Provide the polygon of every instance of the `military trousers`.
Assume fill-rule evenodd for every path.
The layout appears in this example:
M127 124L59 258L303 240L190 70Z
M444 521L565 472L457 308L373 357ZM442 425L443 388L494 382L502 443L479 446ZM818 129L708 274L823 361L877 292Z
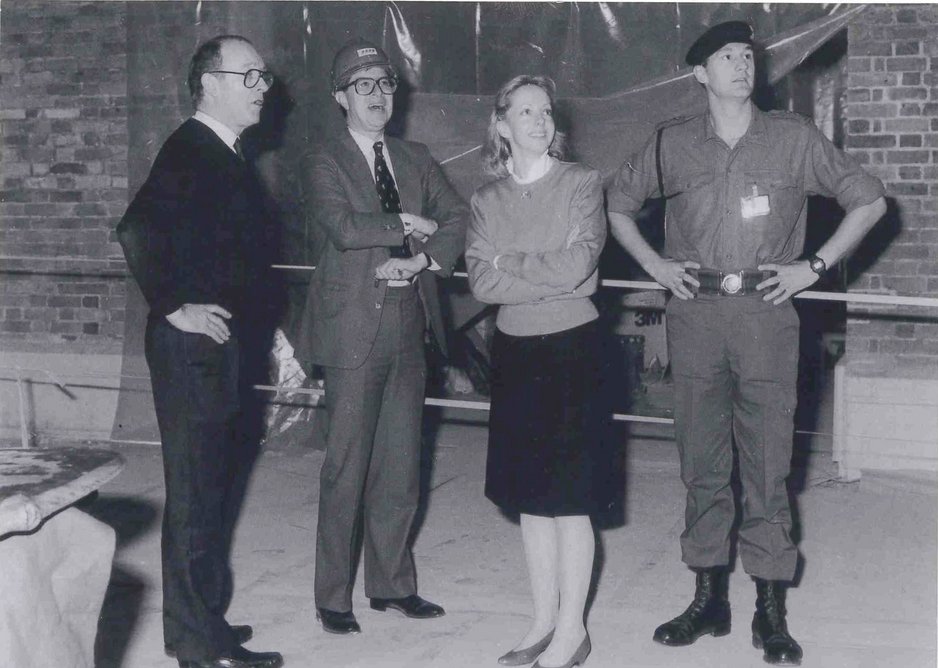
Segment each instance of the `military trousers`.
M674 416L682 479L686 488L685 529L681 535L682 559L693 568L727 565L730 557L731 533L737 507L731 484L734 442L738 457L742 496L742 520L739 530L739 554L746 573L764 579L789 581L794 578L798 554L790 535L792 519L787 481L791 466L799 343L799 318L790 301L777 306L757 295L725 296L698 295L694 300L671 299L667 307L666 325L675 396Z

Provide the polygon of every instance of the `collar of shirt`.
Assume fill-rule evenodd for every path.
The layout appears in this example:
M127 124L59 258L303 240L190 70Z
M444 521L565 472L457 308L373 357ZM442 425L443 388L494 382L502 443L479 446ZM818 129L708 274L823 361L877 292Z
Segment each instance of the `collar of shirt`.
M201 122L208 127L235 153L234 146L235 140L238 139L238 135L220 121L202 111L196 111L193 118Z
M383 153L385 161L392 176L396 181L396 177L387 143L383 134L379 139L375 140L368 136L356 131L349 127L348 130L351 136L368 162L373 181L375 177L374 173L375 155L373 146L376 141L381 141L385 143Z
M546 151L537 162L533 164L530 172L526 178L519 177L515 172L513 160L510 156L506 162L506 169L512 177L517 183L522 185L531 183L543 177L549 170L553 163L553 159Z
M765 113L753 105L753 114L751 123L745 136L748 141L765 144L767 144L767 130L766 117Z
M766 129L765 112L761 111L755 104L752 104L752 114L749 126L739 141L751 142L767 144L766 133ZM697 134L701 142L718 139L719 138L714 129L709 113L703 113L700 117L703 126L702 131Z

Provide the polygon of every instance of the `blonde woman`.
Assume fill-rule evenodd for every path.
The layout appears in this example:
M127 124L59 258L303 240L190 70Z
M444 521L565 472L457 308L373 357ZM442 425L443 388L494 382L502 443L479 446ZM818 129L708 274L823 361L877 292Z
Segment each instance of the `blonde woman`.
M495 179L478 190L472 198L473 217L467 237L466 258L472 292L481 301L500 305L493 348L494 367L485 489L486 496L506 512L519 513L527 565L533 596L533 621L514 649L497 660L503 665L520 665L537 661L536 668L570 667L584 663L592 647L583 619L596 547L590 515L612 503L610 455L602 444L609 417L602 394L602 337L597 323L598 313L590 298L598 285L597 264L606 236L601 176L590 167L562 161L563 135L554 127L554 83L546 77L523 75L508 81L497 94L483 153L486 169Z

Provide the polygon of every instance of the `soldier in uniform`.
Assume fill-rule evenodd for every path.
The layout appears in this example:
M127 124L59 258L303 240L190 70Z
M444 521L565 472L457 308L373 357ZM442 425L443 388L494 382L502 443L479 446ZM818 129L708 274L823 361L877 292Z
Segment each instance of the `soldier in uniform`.
M685 529L681 536L682 560L696 572L696 594L684 613L657 628L653 639L666 645L688 645L704 634L724 635L731 631L727 581L735 500L730 484L735 441L742 485L742 519L738 539L743 568L756 582L756 609L752 624L753 643L767 663L798 665L803 651L787 630L784 592L796 573L798 553L790 535L792 520L786 481L790 472L800 323L789 298L816 282L821 274L854 247L885 212L883 185L824 137L810 120L789 112L763 112L751 102L755 70L752 29L746 22L734 21L710 27L690 48L685 59L709 100L706 113L665 123L648 140L639 154L620 168L608 196L611 232L651 276L674 295L666 307L669 352L674 380L676 437L686 495ZM803 259L808 193L834 197L847 213L836 230L814 255ZM667 200L664 255L657 253L643 238L634 221L646 198L661 195Z

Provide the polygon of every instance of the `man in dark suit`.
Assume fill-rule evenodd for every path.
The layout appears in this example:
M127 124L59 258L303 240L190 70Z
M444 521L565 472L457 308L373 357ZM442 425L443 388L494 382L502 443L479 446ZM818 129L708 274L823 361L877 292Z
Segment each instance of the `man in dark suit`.
M427 322L438 346L446 351L435 273L448 276L463 249L468 210L424 145L384 136L384 129L392 115L397 79L388 57L380 48L363 40L354 40L338 51L332 69L333 96L346 114L347 128L310 158L311 215L326 236L311 283L295 356L306 365L323 366L329 424L325 459L321 471L315 583L316 612L326 632L360 633L352 608L353 568L359 548L358 529L363 529L365 590L373 610L393 608L414 619L444 615L442 608L419 597L409 537L418 504L421 425L426 375L424 340Z
M265 94L274 79L249 40L226 34L202 44L191 59L188 83L197 112L166 140L148 176L118 226L117 233L131 271L149 305L145 344L162 444L166 491L162 540L164 642L183 668L275 668L283 664L279 652L250 652L241 645L252 637L251 626L230 626L224 616L233 591L229 557L231 534L241 499L240 488L251 453L245 428L250 378L252 323L274 317L264 306L272 301L262 294L270 265L269 222L266 218L262 185L242 157L239 133L258 122Z

